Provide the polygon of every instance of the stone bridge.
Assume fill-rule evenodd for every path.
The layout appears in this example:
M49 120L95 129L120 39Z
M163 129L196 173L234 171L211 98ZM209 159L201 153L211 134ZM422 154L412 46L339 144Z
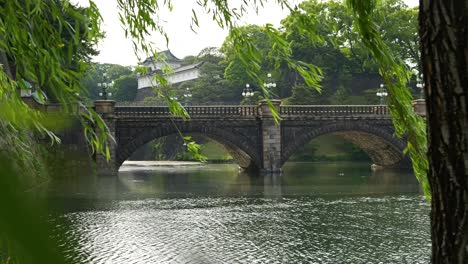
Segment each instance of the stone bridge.
M138 148L155 139L177 133L186 134L201 134L222 144L242 168L262 171L268 173L280 172L283 164L296 152L311 140L321 135L335 134L355 144L368 154L375 165L383 167L410 167L409 157L402 154L406 144L405 140L394 138L394 128L387 107L382 105L342 106L280 106L280 101L272 101L282 119L276 123L266 102L260 102L258 106L189 106L185 108L192 118L186 120L172 115L167 107L135 106L115 106L115 101L95 101L95 109L103 117L115 139L111 143L111 161L107 163L101 155L96 157L100 174L115 174L122 163L132 155Z

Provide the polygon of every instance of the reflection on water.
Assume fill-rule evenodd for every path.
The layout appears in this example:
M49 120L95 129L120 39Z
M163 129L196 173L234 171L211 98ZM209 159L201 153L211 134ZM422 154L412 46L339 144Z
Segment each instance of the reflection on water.
M65 228L60 223L63 218L72 223L72 229L66 232L73 233L80 250L78 255L71 257L84 263L380 263L429 263L430 242L429 231L429 205L424 199L413 175L399 171L371 171L368 164L339 163L335 164L301 163L289 163L285 166L283 175L266 177L239 173L236 165L230 164L202 165L196 164L155 166L146 163L126 165L117 177L85 177L71 181L56 182L49 187L58 228Z

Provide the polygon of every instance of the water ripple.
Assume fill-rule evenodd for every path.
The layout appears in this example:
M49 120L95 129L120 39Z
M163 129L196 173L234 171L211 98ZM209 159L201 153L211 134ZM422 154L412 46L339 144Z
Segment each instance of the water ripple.
M402 195L373 198L354 197L335 199L327 199L302 196L286 198L280 201L261 198L229 197L221 197L166 199L152 199L129 201L116 201L106 210L74 212L62 215L72 227L68 235L75 237L79 250L78 254L69 257L84 263L425 263L429 262L430 243L428 217L429 207L426 203L422 203L419 195Z

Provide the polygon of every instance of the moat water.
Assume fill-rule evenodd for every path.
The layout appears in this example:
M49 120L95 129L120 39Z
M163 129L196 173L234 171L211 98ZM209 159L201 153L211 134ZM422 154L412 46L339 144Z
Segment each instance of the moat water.
M426 263L430 262L429 204L424 198L412 173L397 171L370 171L370 164L350 163L287 163L280 177L262 177L239 173L236 164L183 165L170 163L155 167L152 162L135 162L122 167L118 177L83 177L51 183L48 189L50 203L53 210L51 217L58 233L63 231L77 250L69 258L82 263Z

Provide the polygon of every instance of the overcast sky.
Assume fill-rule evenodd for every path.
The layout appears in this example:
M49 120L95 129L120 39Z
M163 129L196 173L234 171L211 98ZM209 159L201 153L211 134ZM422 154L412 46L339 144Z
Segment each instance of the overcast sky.
M204 47L219 47L223 42L228 32L219 28L216 23L212 21L210 16L205 14L199 9L198 16L200 27L195 34L190 28L192 12L192 7L196 6L196 0L173 0L174 10L171 12L164 10L161 21L165 24L165 29L169 36L169 48L174 55L180 58L190 55L197 55ZM125 38L123 30L118 19L117 6L117 0L94 0L98 7L104 20L103 29L106 33L106 38L102 40L98 47L100 54L93 60L102 63L111 63L125 65L136 65L138 61L132 49L131 41ZM269 23L279 27L281 19L287 16L289 12L281 9L278 5L272 4L267 4L263 9L259 10L258 16L253 10L238 24L244 25L247 24L255 24L262 25ZM151 40L157 43L157 47L163 50L167 49L163 39L153 36ZM88 6L88 0L73 0L71 1L83 6ZM418 4L418 0L403 0L410 6L414 6ZM291 0L292 3L296 3L301 2L301 0Z

